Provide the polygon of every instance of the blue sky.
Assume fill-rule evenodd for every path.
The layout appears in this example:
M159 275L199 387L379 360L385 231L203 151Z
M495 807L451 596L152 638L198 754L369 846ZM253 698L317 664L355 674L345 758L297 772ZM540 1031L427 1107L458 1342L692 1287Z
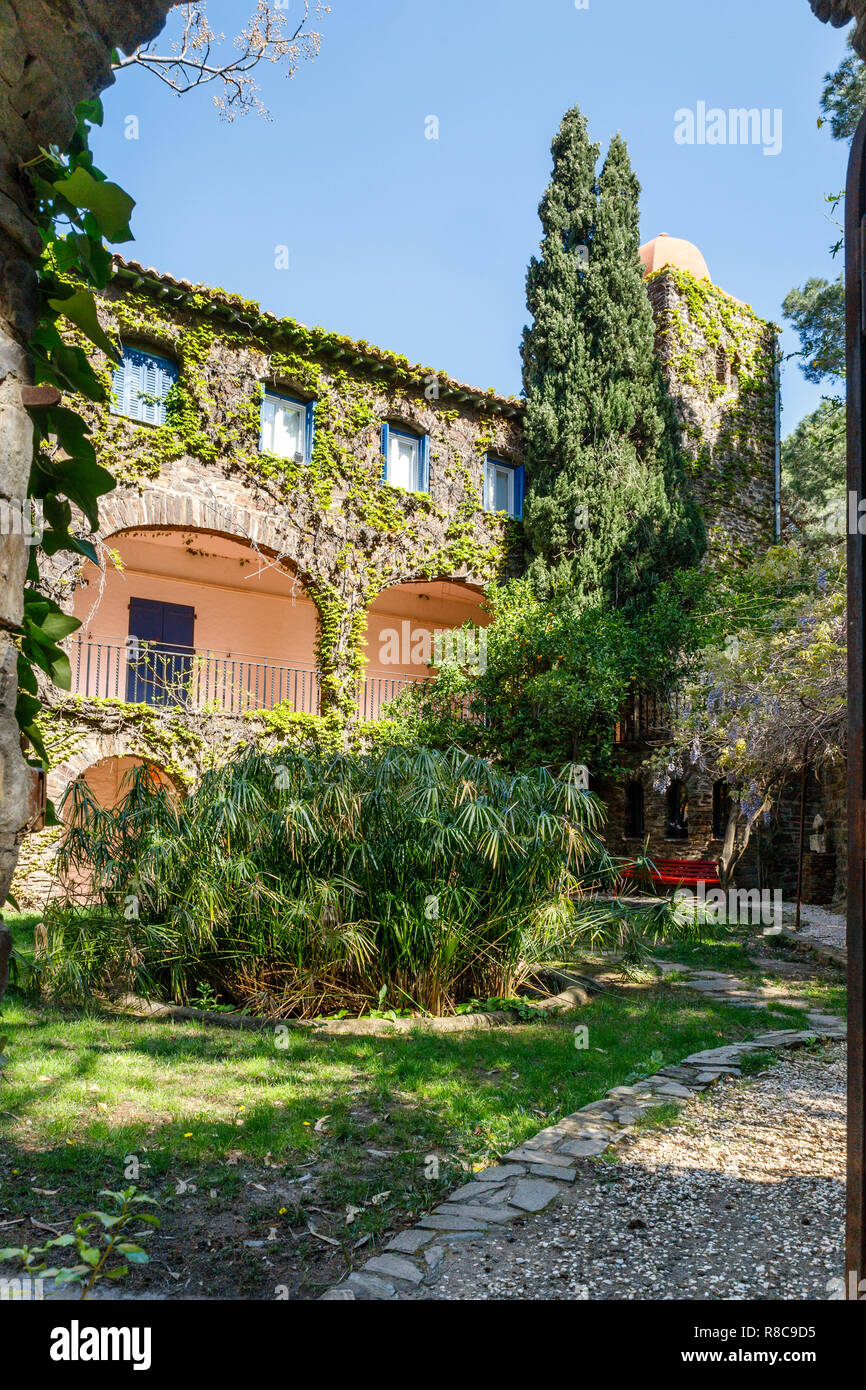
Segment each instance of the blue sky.
M272 122L250 115L230 126L219 122L207 89L178 98L148 73L127 70L104 96L105 126L93 139L98 163L138 200L127 255L180 276L234 290L272 310L373 342L481 387L518 393L526 263L538 244L537 204L550 175L550 141L566 108L578 103L603 146L618 129L625 136L641 183L643 239L664 231L699 245L716 283L778 322L786 290L810 276L839 273L828 249L836 238L823 196L843 186L847 150L816 125L822 76L844 55L844 33L817 23L806 0L590 0L585 10L570 0L335 0L321 21L322 53L290 82L271 66L260 75ZM674 139L674 113L704 101L708 107L757 107L783 111L782 153L770 157L754 145L679 145ZM787 433L820 396L791 362L783 380L783 428ZM232 36L252 7L251 0L210 0L212 26ZM289 247L289 269L275 268L275 246ZM439 140L424 138L429 115L439 117ZM125 139L128 115L138 116L139 139ZM798 345L789 333L782 342L788 352Z

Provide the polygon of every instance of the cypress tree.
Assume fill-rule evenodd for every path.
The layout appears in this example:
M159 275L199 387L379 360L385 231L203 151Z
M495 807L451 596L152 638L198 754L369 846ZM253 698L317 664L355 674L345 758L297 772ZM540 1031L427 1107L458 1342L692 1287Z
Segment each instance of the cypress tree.
M679 443L678 423L654 351L654 323L639 258L639 185L622 138L614 137L597 184L594 173L599 148L590 144L582 116L577 110L567 113L554 145L554 173L540 210L544 232L540 261L532 260L527 279L527 303L534 320L523 336L524 385L527 401L526 434L527 498L524 528L532 555L528 570L540 594L570 590L581 604L604 600L620 606L646 597L660 578L699 560L704 544L703 526L686 480ZM562 207L576 207L573 170L580 169L580 221L573 231L589 249L589 268L577 269L575 249L560 233L556 215ZM569 160L556 156L566 142Z
M524 390L526 398L525 439L527 494L524 510L525 533L534 556L528 569L540 593L556 582L556 571L565 563L566 573L560 577L568 581L567 557L573 544L575 507L574 482L582 452L582 441L588 424L585 385L589 362L589 348L583 324L587 274L582 261L582 246L591 254L597 207L596 167L600 147L590 142L585 118L576 107L566 113L552 145L553 176L538 209L543 231L540 259L532 258L527 273L527 305L534 322L524 330L522 348Z

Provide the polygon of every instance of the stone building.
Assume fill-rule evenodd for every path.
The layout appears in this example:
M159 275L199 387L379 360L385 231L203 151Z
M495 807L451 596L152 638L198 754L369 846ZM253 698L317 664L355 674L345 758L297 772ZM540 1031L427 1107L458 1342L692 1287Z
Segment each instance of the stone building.
M473 388L390 352L262 311L256 304L118 259L100 310L104 327L119 334L123 368L104 366L113 408L88 407L98 460L115 474L118 487L102 501L99 540L102 568L67 556L45 568L55 596L83 625L70 641L72 692L46 691L45 744L52 762L48 793L56 803L71 780L83 776L99 800L111 803L129 766L148 762L183 793L209 764L237 742L315 739L336 746L374 740L386 732L383 706L409 681L428 678L437 634L460 628L471 647L487 621L484 585L509 572L520 549L523 488L522 401ZM680 416L691 472L715 549L750 553L772 542L778 515L775 328L714 286L699 250L664 235L642 248L660 359ZM711 790L692 791L687 837L669 826L669 799L646 786L643 827L660 857L708 857L717 853ZM623 762L638 768L659 732L642 706L624 714L621 732ZM21 899L38 901L56 828L32 837L23 854ZM607 788L612 849L632 851L626 785Z

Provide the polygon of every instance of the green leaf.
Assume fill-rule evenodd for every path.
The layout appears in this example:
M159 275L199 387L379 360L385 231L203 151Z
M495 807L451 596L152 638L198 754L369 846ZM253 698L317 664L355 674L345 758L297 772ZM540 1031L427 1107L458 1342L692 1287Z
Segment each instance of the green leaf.
M75 106L75 114L79 124L85 121L101 127L103 123L103 105L99 96L81 99ZM112 55L112 62L117 61L114 49Z
M62 344L52 348L37 371L36 378L39 383L48 381L59 386L63 389L78 393L95 402L103 402L107 396L105 390L82 349L71 345Z
M82 460L69 460L57 465L52 471L57 491L63 494L83 511L92 529L96 529L98 525L98 497L110 492L116 484L112 474L100 465Z
M46 769L50 768L50 761L46 752L39 728L34 723L24 724L21 719L17 717L17 709L16 716L21 734L27 738Z
M69 635L81 626L80 620L59 611L58 613L49 613L41 625L41 630L54 641L59 641Z
M83 208L93 212L107 240L117 242L131 239L129 232L129 221L136 201L118 185L106 180L100 181L80 166L65 178L55 181L52 185L54 191L78 208Z
M67 318L81 330L86 336L112 360L119 361L119 352L102 328L98 320L94 298L91 292L86 290L80 290L63 299L49 299L48 304L51 309Z

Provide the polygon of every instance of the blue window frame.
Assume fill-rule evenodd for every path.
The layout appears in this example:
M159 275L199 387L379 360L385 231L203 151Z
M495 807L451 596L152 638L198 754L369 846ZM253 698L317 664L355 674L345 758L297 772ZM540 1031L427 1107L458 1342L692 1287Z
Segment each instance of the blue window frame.
M385 481L412 492L429 493L429 435L420 436L385 423L382 427L381 451L385 461L383 477Z
M261 451L292 459L300 463L308 464L312 457L314 437L314 402L302 402L282 393L266 390L262 399L259 447Z
M483 500L484 509L488 511L503 512L518 519L522 517L524 498L524 465L511 465L488 455L485 461Z
M122 361L113 374L111 407L113 412L144 423L164 425L167 418L166 403L169 392L178 380L178 368L170 360L141 349L126 346L122 348Z

